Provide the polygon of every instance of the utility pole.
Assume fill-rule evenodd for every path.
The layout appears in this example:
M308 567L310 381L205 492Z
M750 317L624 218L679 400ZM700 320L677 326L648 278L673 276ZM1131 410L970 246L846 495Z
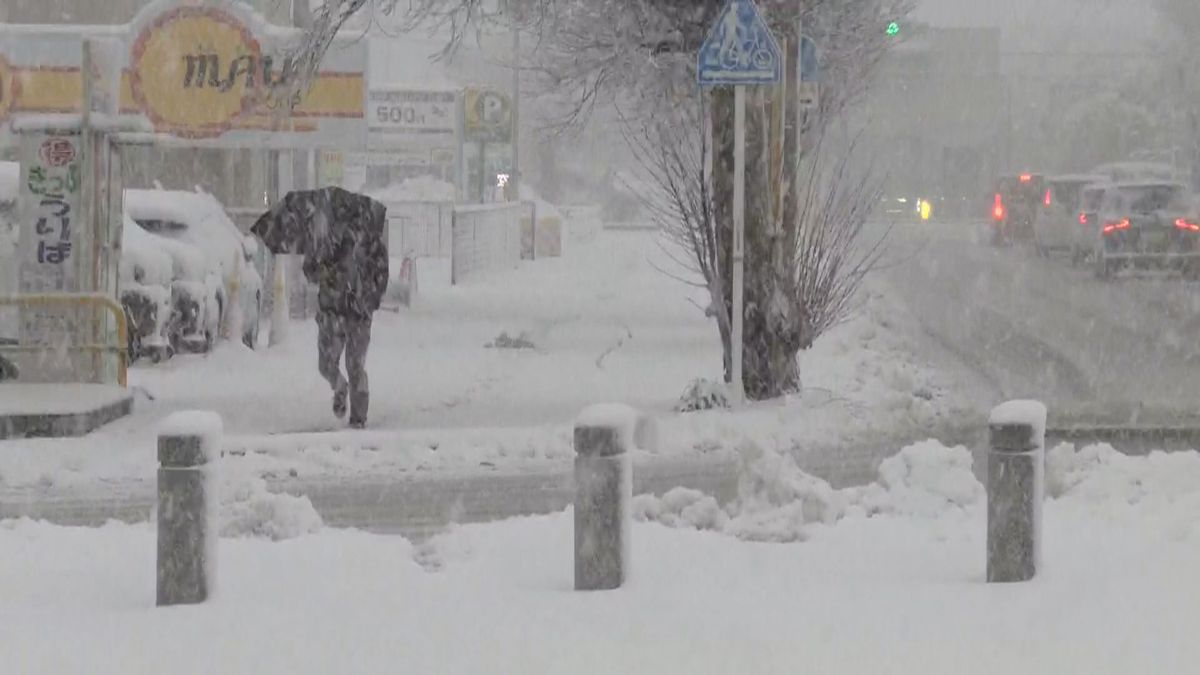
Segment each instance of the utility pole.
M512 41L512 83L511 146L512 160L510 181L512 188L513 201L521 201L520 190L521 182L520 163L520 29L515 10L515 0L509 0Z

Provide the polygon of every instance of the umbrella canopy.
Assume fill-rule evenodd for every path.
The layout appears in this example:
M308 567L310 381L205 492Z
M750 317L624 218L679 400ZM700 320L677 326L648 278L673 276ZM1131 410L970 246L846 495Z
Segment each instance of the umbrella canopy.
M308 254L314 250L336 248L336 243L348 236L357 237L364 235L384 239L386 209L378 202L366 196L335 187L328 187L314 190L291 191L259 218L251 229L274 254Z

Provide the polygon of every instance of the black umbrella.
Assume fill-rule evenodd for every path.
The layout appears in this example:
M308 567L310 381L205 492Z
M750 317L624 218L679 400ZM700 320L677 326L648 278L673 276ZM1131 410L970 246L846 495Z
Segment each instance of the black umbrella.
M382 204L366 196L335 187L329 187L313 190L291 191L259 218L251 229L274 254L305 254L328 243L338 241L348 234L355 236L367 235L383 238L386 211Z

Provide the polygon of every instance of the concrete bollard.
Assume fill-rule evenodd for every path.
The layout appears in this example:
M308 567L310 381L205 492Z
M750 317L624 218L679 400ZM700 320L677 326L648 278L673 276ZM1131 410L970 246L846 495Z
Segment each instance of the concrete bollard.
M222 426L220 418L212 412L181 412L169 416L160 427L157 448L159 467L158 474L157 606L202 603L209 597L214 584L215 554L218 533L214 515L219 502L215 481L215 466L219 451Z
M574 430L575 467L574 536L574 574L576 590L609 590L621 587L626 579L629 560L630 502L632 498L632 476L630 450L642 439L653 440L653 426L634 409L621 405L600 405L587 408L576 422Z
M994 408L989 423L990 441L987 481L987 582L1016 582L1030 580L1037 574L1041 556L1041 522L1044 491L1044 433L1046 421L1046 407L1037 401L1013 401Z

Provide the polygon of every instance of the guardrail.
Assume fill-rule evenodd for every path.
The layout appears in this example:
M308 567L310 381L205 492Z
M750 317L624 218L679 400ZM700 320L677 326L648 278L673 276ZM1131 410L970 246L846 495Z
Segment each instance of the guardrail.
M128 329L124 309L116 300L102 293L44 293L40 294L0 295L0 306L14 306L20 308L61 305L77 305L81 308L89 307L94 309L107 311L113 317L117 331L118 345L86 343L82 344L45 346L37 345L0 345L0 353L7 352L25 353L61 350L99 354L106 353L115 354L118 360L117 379L120 386L127 387L128 353Z

